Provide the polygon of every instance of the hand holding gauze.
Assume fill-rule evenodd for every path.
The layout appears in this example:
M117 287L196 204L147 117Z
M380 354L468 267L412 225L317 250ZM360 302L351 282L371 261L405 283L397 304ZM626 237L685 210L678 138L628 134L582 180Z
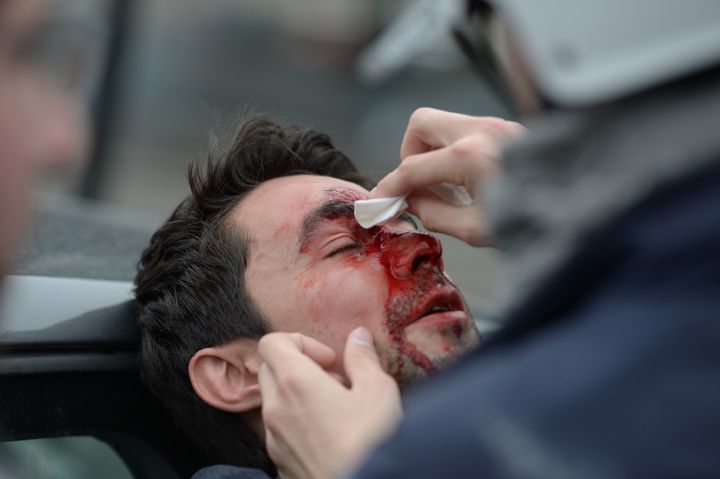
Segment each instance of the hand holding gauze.
M378 224L392 220L405 209L419 218L428 230L447 234L460 239L473 246L485 246L489 244L487 228L482 212L482 205L473 201L478 187L481 183L496 176L499 171L499 158L503 144L525 134L525 128L517 123L493 117L476 117L426 108L420 108L411 117L401 147L401 164L379 182L367 201L356 207L356 218L367 225Z

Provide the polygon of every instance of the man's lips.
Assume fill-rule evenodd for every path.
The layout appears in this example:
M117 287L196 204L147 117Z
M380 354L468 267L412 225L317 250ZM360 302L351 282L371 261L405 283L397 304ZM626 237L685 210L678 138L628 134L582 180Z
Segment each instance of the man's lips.
M422 319L433 317L437 319L445 318L448 319L458 318L460 312L467 317L465 310L465 305L459 292L450 286L444 286L435 289L423 297L423 299L415 310L402 322L403 328Z

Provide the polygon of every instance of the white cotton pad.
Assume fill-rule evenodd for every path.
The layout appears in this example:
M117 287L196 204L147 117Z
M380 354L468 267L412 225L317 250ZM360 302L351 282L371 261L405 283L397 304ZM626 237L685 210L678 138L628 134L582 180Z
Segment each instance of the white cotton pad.
M360 225L365 228L370 228L374 226L392 221L400 215L408 205L405 200L407 195L402 196L383 198L378 198L367 200L359 200L354 202L354 212L355 218ZM470 206L473 202L472 198L464 187L455 185L448 183L442 183L429 188L429 190L447 202L457 206Z
M406 196L397 196L399 197L379 198L364 200L359 200L354 202L354 216L358 223L364 228L370 228L377 225L391 221L401 214L408 205L405 200Z

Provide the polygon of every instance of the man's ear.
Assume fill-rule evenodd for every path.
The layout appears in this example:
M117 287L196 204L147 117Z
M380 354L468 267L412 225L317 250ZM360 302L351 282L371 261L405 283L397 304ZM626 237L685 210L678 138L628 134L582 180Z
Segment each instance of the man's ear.
M262 361L257 349L258 341L248 338L239 338L221 346L202 349L194 354L189 363L188 370L193 389L204 402L218 409L230 412L244 412L261 407L262 404L258 379L258 373Z

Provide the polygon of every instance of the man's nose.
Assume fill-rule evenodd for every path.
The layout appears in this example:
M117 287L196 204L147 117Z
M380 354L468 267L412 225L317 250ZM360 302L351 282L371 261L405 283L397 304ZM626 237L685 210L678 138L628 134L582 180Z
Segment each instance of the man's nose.
M393 237L388 246L389 252L391 256L390 265L390 272L395 279L406 280L411 278L421 269L438 267L442 271L442 247L440 242L434 237L428 234L416 233L405 233Z

